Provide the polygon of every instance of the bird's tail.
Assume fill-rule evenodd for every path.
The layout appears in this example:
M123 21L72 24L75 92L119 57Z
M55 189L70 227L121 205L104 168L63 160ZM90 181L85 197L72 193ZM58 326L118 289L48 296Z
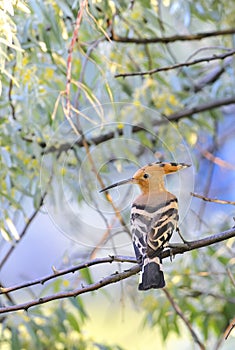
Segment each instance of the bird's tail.
M142 269L140 276L139 286L138 290L147 290L153 288L163 288L165 285L164 275L162 269L161 259L159 257L151 258L146 257L143 264Z

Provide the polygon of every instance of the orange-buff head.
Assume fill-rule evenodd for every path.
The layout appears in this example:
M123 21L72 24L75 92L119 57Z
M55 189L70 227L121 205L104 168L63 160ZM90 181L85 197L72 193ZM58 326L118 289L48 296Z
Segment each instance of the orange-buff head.
M150 191L160 191L165 190L164 183L164 175L170 174L191 166L191 165L183 163L163 162L159 162L155 163L151 163L141 168L134 174L132 178L120 181L109 186L101 190L100 192L106 191L110 189L121 185L128 184L138 184L142 192L146 193Z

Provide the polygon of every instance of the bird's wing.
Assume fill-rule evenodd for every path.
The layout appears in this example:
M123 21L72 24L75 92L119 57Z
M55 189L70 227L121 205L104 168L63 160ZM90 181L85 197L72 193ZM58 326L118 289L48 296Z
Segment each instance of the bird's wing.
M151 222L151 226L147 236L147 255L150 257L156 255L156 252L163 248L170 239L172 235L174 230L177 228L179 216L178 215L178 204L177 199L178 198L174 197L156 207L154 212L154 216Z
M169 240L173 232L177 228L178 220L178 203L176 197L172 196L166 200L154 205L145 205L133 203L131 211L131 230L135 252L138 262L141 262L143 257L147 254L148 257L152 257L156 256L159 250L163 249L166 244Z
M131 230L133 242L135 253L137 260L141 265L143 261L143 258L146 254L147 242L146 244L147 238L147 234L151 228L152 216L147 214L142 207L134 203L132 206L131 213Z

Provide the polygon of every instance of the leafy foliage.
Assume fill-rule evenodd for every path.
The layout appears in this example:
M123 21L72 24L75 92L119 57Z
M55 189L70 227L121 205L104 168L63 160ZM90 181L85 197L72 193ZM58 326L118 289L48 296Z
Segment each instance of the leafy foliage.
M9 317L7 320L3 321L1 329L2 335L0 342L2 348L8 344L10 348L14 350L24 348L28 349L31 348L44 349L50 347L54 349L79 349L83 350L96 349L111 349L111 347L94 342L91 338L83 333L82 329L87 317L82 301L79 299L71 301L59 303L59 307L55 308L38 309L27 315L20 315L17 317ZM115 347L114 345L113 349L121 350L121 347Z
M176 117L179 111L221 101L234 94L234 67L231 55L223 60L202 63L158 73L116 79L114 74L142 72L227 52L233 48L233 35L219 35L218 30L233 29L234 8L233 1L185 1L181 0L163 1L91 1L61 0L11 1L0 2L0 67L1 71L0 164L0 194L1 198L0 229L4 247L14 250L28 227L32 214L36 214L42 205L42 197L46 194L47 211L68 238L84 244L82 251L77 258L81 261L108 247L111 252L122 251L122 244L129 244L131 239L115 215L115 210L96 193L103 183L108 184L119 176L130 175L136 167L157 159L192 161L196 167L195 184L197 192L233 200L234 194L229 186L234 168L230 151L234 146L234 133L230 105L223 109L205 108L197 114L185 113L184 117ZM217 348L213 338L220 338L234 315L234 242L231 238L227 243L190 253L167 266L168 289L177 304L200 335L202 341ZM113 347L98 343L82 334L87 315L82 299L54 306L38 308L34 314L7 317L3 320L1 343L12 349L27 348L61 348L67 342L67 349L122 349L118 345ZM192 190L192 173L190 181L181 178L182 227L188 238L195 238L232 227L233 210L212 205L207 206L195 199L191 203L192 210L184 220L189 204L183 192ZM182 334L181 322L164 294L149 293L138 298L145 316L145 326L160 327L163 340L167 341L171 333ZM133 193L123 190L120 197L112 203L120 210L124 221L128 226L129 204ZM85 7L73 49L71 44L78 19L78 11L84 3ZM88 284L97 279L95 274L86 268L79 277ZM197 41L189 39L192 34L211 31L215 34ZM183 40L169 40L176 35L189 36ZM165 42L149 43L154 39L169 38ZM60 283L54 284L55 293L64 287ZM69 77L69 59L72 63ZM86 218L88 210L92 220ZM74 232L74 227L79 227L79 232ZM169 181L170 188L176 184Z

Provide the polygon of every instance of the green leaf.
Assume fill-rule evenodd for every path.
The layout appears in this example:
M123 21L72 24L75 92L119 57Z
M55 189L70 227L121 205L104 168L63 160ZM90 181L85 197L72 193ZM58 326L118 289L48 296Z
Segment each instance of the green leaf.
M28 322L26 322L24 323L27 329L29 335L31 339L30 340L30 341L34 348L41 349L40 345L40 341L38 336L36 332L35 333L36 327L36 326L33 320L32 319Z
M71 327L76 331L80 333L81 332L80 327L78 321L74 315L72 313L68 312L66 316L67 319Z
M21 347L19 339L19 333L17 329L17 328L12 327L11 330L11 349L14 350L19 350Z
M227 266L230 260L231 259L224 256L218 256L218 260L221 261L219 262L225 266Z
M93 282L93 281L89 268L85 268L81 270L80 269L80 274L82 279L84 279L88 284L92 284Z
M81 298L77 297L75 298L73 298L69 299L70 303L75 307L75 309L79 311L79 314L81 318L82 322L84 322L88 317L88 315L86 311L82 301Z
M16 209L20 210L23 209L22 205L20 204L22 203L20 203L11 196L4 192L0 191L0 195L3 197L4 197L9 201L10 205Z

